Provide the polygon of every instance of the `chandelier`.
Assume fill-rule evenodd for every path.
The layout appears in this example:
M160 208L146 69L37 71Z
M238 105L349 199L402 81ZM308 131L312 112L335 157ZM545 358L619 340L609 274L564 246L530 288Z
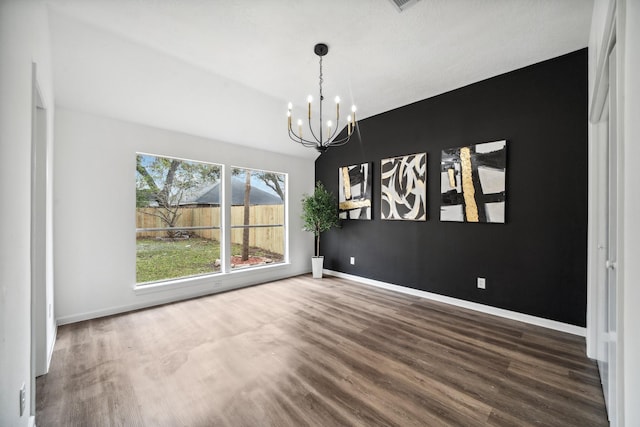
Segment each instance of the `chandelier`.
M323 103L324 99L322 86L323 82L322 59L328 52L328 46L323 43L315 44L314 51L319 58L319 112L317 134L314 130L312 123L311 107L313 99L310 94L307 99L308 107L308 120L309 136L303 136L303 119L297 119L297 134L292 127L292 112L293 104L289 101L288 108L288 129L289 137L295 142L299 143L304 146L314 148L321 153L325 152L329 147L334 147L346 144L350 139L356 124L355 114L356 110L355 104L351 108L351 114L347 116L347 134L342 138L333 140L339 128L340 112L340 99L337 95L335 98L335 106L336 115L335 124L329 119L325 124L323 121ZM326 128L326 140L324 137L324 131Z

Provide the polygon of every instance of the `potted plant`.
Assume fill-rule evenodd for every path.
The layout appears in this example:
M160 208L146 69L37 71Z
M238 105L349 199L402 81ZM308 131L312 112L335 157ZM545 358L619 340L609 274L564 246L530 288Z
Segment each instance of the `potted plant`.
M315 186L314 192L311 196L305 194L302 200L302 208L303 230L314 233L316 246L315 255L312 259L312 268L313 278L322 278L323 260L324 257L319 255L320 241L320 234L334 227L338 227L339 223L338 208L337 203L332 193L328 192L319 180Z

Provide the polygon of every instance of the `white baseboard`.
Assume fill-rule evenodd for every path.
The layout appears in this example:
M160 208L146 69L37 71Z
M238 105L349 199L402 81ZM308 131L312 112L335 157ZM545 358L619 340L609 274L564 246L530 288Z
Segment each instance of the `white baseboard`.
M332 276L343 278L357 282L427 299L437 301L480 312L543 327L584 337L586 336L586 328L512 311L420 290L340 272L325 269L322 273ZM211 294L228 291L261 283L257 281L252 284L227 284L223 286L179 296L174 295L141 303L119 306L57 318L57 324L62 325L131 311ZM52 350L49 355L49 364L52 354ZM269 278L269 280L277 280L277 278Z
M261 270L254 269L242 272L233 272L226 275L217 276L204 282L193 281L185 281L186 285L182 288L171 287L167 290L160 286L150 290L132 290L136 295L157 294L151 299L146 299L140 302L116 306L59 317L56 320L58 326L127 312L204 296L252 286L262 283L286 278L305 273L307 271L293 271L280 268L273 268L279 266L272 266Z
M200 297L208 295L245 287L253 285L244 284L240 285L224 286L183 295L173 295L139 303L111 307L104 309L81 313L73 315L61 317L57 319L57 326L114 315L151 307Z
M322 273L332 276L355 281L360 283L419 297L473 310L484 313L522 322L584 337L586 336L586 328L521 313L473 302L415 289L393 284L335 271L325 269Z
M30 416L29 419L29 427L36 427L35 420L35 416Z

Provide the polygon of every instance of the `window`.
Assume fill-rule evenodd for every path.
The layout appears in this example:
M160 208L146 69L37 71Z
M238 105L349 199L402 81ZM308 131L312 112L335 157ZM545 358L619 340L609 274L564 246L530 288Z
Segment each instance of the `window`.
M222 169L221 165L137 153L136 171L136 284L147 284L151 282L221 272L220 249L220 204Z
M253 169L239 168L232 168L231 203L231 269L237 269L260 265L283 262L285 257L285 226L286 174Z
M227 268L234 270L270 265L284 262L286 249L285 210L286 202L286 174L254 169L231 167L230 197L222 198L225 179L223 165L138 153L136 159L136 281L139 287L157 282L202 275L228 272ZM228 219L222 222L225 203L229 206L230 214ZM230 240L223 246L225 229L229 230Z

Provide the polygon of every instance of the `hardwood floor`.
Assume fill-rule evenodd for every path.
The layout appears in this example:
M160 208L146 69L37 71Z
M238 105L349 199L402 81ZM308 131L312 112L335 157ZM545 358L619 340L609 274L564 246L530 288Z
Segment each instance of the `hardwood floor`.
M315 280L306 275L262 285L149 309L60 327L49 373L37 380L37 427L56 426L526 426L608 426L596 363L586 358L583 338L334 278Z

